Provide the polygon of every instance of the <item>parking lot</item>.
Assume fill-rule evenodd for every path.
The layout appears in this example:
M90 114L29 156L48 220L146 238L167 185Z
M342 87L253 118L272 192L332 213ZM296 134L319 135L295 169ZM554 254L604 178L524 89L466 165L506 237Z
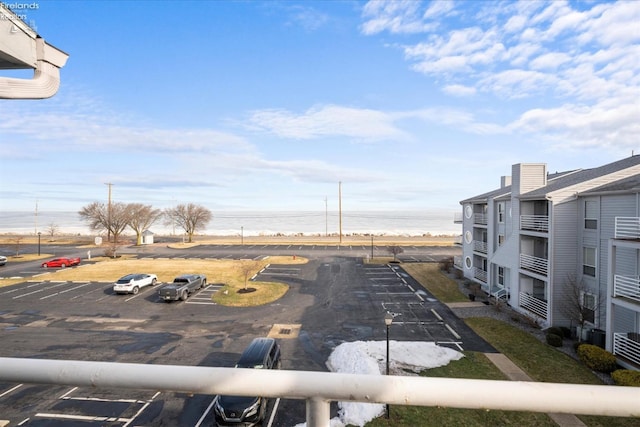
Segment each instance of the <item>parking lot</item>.
M161 285L143 288L138 295L116 295L110 282L55 282L50 275L35 277L13 286L0 288L0 338L3 343L0 353L2 357L28 357L203 366L233 366L244 347L256 336L273 336L281 343L284 369L325 371L327 358L335 346L345 341L366 340L383 340L385 336L384 314L388 311L395 315L390 331L390 339L401 341L429 341L460 350L493 351L490 347L474 334L442 304L418 284L398 264L380 265L362 263L360 258L334 255L312 259L306 264L282 265L270 264L256 275L253 280L286 282L291 287L282 299L260 307L235 308L216 305L210 296L221 288L210 284L184 302L167 303L158 298L157 290ZM102 425L117 426L140 425L211 425L213 421L212 406L214 396L186 396L181 394L111 390L90 390L59 386L0 384L0 413L14 425L37 426ZM274 426L291 426L305 421L304 401L283 400L271 403L269 416ZM201 257L195 250L192 256Z

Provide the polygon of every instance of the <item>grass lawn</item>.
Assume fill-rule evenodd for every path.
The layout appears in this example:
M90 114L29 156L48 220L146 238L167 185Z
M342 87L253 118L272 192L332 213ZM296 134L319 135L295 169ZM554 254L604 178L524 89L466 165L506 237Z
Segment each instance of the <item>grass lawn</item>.
M457 283L453 281L443 274L437 263L409 263L402 264L402 268L427 289L439 300L444 303L469 301L468 297L459 291Z

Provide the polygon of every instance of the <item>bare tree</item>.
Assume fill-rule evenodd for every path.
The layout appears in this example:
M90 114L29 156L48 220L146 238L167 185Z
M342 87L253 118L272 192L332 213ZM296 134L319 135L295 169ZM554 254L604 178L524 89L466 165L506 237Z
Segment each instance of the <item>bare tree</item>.
M249 260L243 260L240 266L240 270L243 275L244 279L244 290L247 290L248 281L251 274L251 273L255 272L256 267L255 263Z
M394 258L394 261L397 261L397 255L403 253L404 251L402 247L401 246L393 245L391 247L390 245L387 249L389 253L393 254Z
M15 237L17 238L13 239L16 255L14 256L19 257L20 253L21 244L22 244L23 237Z
M128 226L136 233L136 245L142 245L142 233L150 227L154 223L164 215L160 209L155 209L150 205L145 205L137 203L132 203L127 205L129 220Z
M582 332L587 322L595 324L598 311L602 307L605 302L605 298L597 291L593 292L582 280L578 280L575 275L568 275L563 287L564 289L564 295L560 303L559 310L573 322L575 322ZM582 339L581 334L578 332L578 340Z
M87 222L90 228L95 231L102 232L106 231L113 236L113 243L117 245L118 238L125 229L130 221L129 211L126 204L122 203L112 203L110 211L108 206L103 203L95 202L82 208L79 212L81 220Z
M210 210L202 206L191 203L187 204L181 204L173 208L169 208L165 210L166 224L174 224L182 228L188 236L188 241L190 244L193 240L193 234L197 231L205 228L211 220L213 216Z
M59 229L58 225L53 222L51 222L48 226L46 230L46 232L50 237L52 241L56 233L58 233Z

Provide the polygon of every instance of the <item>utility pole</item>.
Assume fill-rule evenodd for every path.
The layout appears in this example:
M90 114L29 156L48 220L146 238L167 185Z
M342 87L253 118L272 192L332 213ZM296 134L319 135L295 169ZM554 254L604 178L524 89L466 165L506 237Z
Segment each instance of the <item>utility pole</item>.
M104 184L108 186L108 202L107 221L107 225L108 237L107 241L110 242L111 234L111 211L112 189L112 183L106 183Z
M327 198L326 195L324 200L325 202L325 237L329 236L328 235L328 209Z
M342 199L341 182L339 182L339 243L342 244Z

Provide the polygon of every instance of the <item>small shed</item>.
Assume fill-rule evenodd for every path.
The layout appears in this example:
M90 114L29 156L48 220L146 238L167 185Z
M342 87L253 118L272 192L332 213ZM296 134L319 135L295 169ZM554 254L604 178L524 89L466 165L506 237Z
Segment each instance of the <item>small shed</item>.
M154 233L149 230L145 230L142 234L142 243L143 245L148 244L153 244L154 242Z

